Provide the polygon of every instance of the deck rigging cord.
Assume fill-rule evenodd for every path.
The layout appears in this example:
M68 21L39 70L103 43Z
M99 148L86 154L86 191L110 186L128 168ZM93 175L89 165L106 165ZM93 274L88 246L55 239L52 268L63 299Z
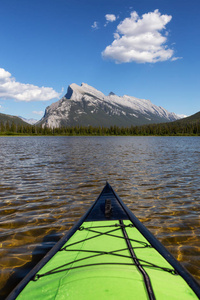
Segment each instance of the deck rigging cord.
M162 267L147 261L137 258L133 252L131 256L118 253L126 250L130 251L129 247L123 249L119 249L112 251L102 251L92 250L74 249L70 249L70 247L100 236L105 235L111 236L117 238L121 238L130 242L132 241L137 243L141 246L132 247L131 245L132 250L135 249L141 249L149 247L152 248L150 244L142 241L126 238L126 240L123 236L119 236L111 233L121 230L125 230L126 227L134 227L133 224L125 225L122 223L118 224L105 226L83 227L84 226L79 227L79 231L86 230L97 235L90 237L84 239L67 245L61 248L59 251L74 252L83 252L93 254L86 257L74 260L60 266L42 274L37 274L31 279L36 282L40 278L45 276L54 274L75 269L79 268L96 266L99 265L131 265L137 266L138 264L142 267L148 267L162 270L170 273L173 275L178 275L178 273L173 269ZM111 255L131 259L129 258L133 258L133 262L131 263L108 262L104 263L97 263L87 264L76 266L70 266L70 265L95 257L103 255ZM93 229L102 228L106 228L114 227L114 229L104 232L100 232ZM123 222L120 219L119 222ZM154 298L149 298L152 299Z

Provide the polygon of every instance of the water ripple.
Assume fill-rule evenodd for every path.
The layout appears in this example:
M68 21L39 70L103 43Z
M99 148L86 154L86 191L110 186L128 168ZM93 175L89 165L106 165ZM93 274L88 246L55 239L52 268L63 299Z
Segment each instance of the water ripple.
M200 142L199 137L76 137L0 137L0 246L0 264L1 268L0 279L0 297L4 298L35 264L82 215L96 198L107 180L109 181L126 204L145 225L194 276L200 281L200 221L199 217L200 205L200 192L199 188L200 176Z

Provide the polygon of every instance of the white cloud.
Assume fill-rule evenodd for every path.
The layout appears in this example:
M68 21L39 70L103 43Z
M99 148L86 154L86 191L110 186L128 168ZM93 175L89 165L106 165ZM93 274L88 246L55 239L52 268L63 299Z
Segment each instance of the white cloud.
M107 14L105 15L106 21L110 22L114 22L116 20L116 16L113 14Z
M55 98L59 98L60 94L56 92L53 88L49 87L40 87L30 84L26 84L18 82L15 79L9 72L2 68L0 68L0 98L7 99L13 99L17 101L23 101L27 102L34 101L47 101Z
M5 80L5 79L10 77L12 75L10 73L2 68L0 68L0 82Z
M32 113L38 115L43 116L44 114L44 112L42 111L32 111Z
M173 50L168 48L165 44L167 41L167 32L165 29L165 25L171 21L172 16L168 15L161 15L158 9L153 12L143 14L141 18L138 16L137 12L133 11L130 17L125 19L117 26L117 30L114 34L114 40L111 45L107 46L105 50L102 53L102 57L112 59L117 63L135 62L140 63L155 63L160 61L164 61L172 59L174 53ZM163 36L159 31L165 30ZM173 58L174 60L177 58Z
M98 22L95 21L91 27L94 29L99 29Z
M175 61L183 58L184 57L172 57L171 61Z
M113 22L116 21L117 17L113 14L107 14L105 15L106 21L106 22L104 26L106 27L109 22Z

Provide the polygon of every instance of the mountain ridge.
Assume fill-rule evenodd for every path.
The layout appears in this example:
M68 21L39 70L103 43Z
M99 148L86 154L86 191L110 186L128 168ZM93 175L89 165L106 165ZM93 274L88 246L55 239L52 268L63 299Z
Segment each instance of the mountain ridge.
M173 123L188 124L188 123L192 124L193 123L200 122L200 111L190 116L182 118L179 120L174 121Z
M0 113L0 123L3 123L1 124L6 125L7 121L10 125L13 123L16 125L28 125L28 121L27 123L26 121L21 119L21 117L10 115L2 113Z
M80 86L75 83L68 86L67 93L59 100L46 108L44 116L37 124L51 128L66 126L103 126L108 127L114 125L121 126L141 125L146 124L168 122L174 121L180 119L177 115L169 112L165 109L159 106L154 105L150 100L143 99L139 99L135 97L126 95L122 96L117 96L112 92L107 96L95 88L85 83Z
M28 119L21 116L18 116L20 119L27 123L31 125L33 125L39 121L37 120L32 118Z

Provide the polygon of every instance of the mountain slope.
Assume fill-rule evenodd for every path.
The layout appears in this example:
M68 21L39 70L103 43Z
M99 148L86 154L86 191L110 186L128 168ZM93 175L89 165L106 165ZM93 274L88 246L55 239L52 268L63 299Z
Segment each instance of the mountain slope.
M20 116L17 116L25 122L31 125L33 125L39 121L35 119L27 119Z
M183 135L190 136L194 136L192 135L200 136L200 112L197 113L186 118L185 118L172 122L157 124L152 124L141 126L137 128L137 134L140 135L169 135L167 136L174 135L172 136L178 135L185 136Z
M39 125L46 126L51 128L65 126L103 126L108 127L112 125L123 126L139 125L146 124L168 122L177 120L179 117L173 113L170 113L166 110L151 103L149 100L141 99L125 95L120 97L111 92L107 97L101 92L90 86L84 83L81 85L71 84L68 88L67 94L60 100L46 108L45 115L37 124Z
M200 121L200 111L195 114L185 118L175 121L174 123L183 124L183 125L186 124L193 124L197 122L199 123Z
M10 126L13 122L16 125L24 125L24 126L26 125L27 127L28 123L23 121L20 117L9 115L0 113L0 124L2 123L4 125L8 122Z

